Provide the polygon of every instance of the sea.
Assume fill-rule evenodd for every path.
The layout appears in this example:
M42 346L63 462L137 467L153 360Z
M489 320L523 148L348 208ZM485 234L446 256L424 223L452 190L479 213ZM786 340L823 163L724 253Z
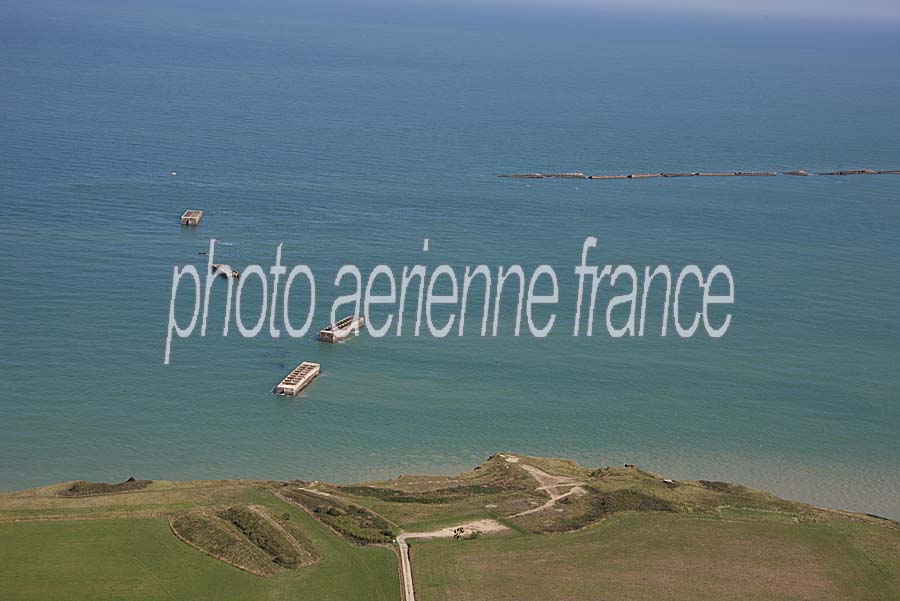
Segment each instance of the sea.
M617 12L584 7L561 10L474 5L253 3L0 2L0 490L10 491L68 480L296 478L349 482L469 469L497 451L572 458L590 467L630 463L671 478L738 482L813 504L900 518L900 175L654 178L639 180L525 180L497 178L502 173L578 171L594 175L657 172L900 169L900 24L847 19ZM376 265L449 267L521 265L526 275L546 263L559 275L559 305L537 307L538 322L557 314L550 336L515 335L515 285L502 302L498 334L480 336L481 304L473 300L463 336L415 335L407 312L402 335L360 336L341 344L318 343L315 331L329 323L333 300L352 291L353 279L334 280L344 264L357 265L365 279ZM609 337L602 314L613 289L600 288L594 336L572 336L582 244L590 236L599 240L587 257L593 265L672 266L728 266L735 282L730 324L725 337L660 335L662 295L650 294L645 336ZM193 264L205 280L210 240L217 239L216 260L240 271L257 263L268 273L280 244L284 266L308 265L316 280L313 327L303 336L241 335L234 321L223 337L225 280L214 283L207 334L172 339L170 364L164 364L174 269ZM271 388L302 360L322 363L322 375L298 398L272 396ZM242 284L242 321L252 328L264 303L261 280L250 274ZM189 323L195 295L190 277L182 280L174 310L181 328ZM295 327L306 319L304 279L296 279L290 314ZM185 209L205 211L198 227L179 225ZM392 307L374 308L373 324L388 318ZM698 311L696 288L681 305ZM454 309L441 307L434 320L447 319Z

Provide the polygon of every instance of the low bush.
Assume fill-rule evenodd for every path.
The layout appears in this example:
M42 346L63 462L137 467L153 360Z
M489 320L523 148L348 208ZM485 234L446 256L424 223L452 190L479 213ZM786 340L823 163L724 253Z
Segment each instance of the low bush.
M473 485L452 487L422 492L408 492L396 489L366 486L346 486L340 487L341 491L347 494L356 496L373 497L384 501L400 503L443 504L478 495L498 494L505 491L499 486L477 484Z
M224 562L259 576L269 576L279 571L279 566L273 562L272 558L231 527L228 522L211 513L193 512L178 516L171 521L171 528L181 539L200 550Z
M123 482L115 484L107 483L94 483L86 481L79 481L74 483L69 487L59 492L59 496L78 497L126 492L138 490L145 488L152 483L152 480L139 480L130 478Z
M237 505L220 512L219 516L235 525L251 542L272 557L277 564L288 567L294 566L302 562L303 558L295 545L286 534L259 513L248 507Z
M391 524L386 520L366 509L340 500L333 497L321 497L317 495L295 489L280 491L288 499L303 506L313 513L318 519L340 533L360 543L389 543L394 539L395 533Z

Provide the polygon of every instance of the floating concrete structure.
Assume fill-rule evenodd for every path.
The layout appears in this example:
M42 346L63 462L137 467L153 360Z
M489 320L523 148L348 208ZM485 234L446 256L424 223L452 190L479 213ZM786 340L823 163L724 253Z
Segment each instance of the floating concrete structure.
M186 210L181 217L181 224L184 225L194 226L198 225L202 219L203 215L203 211L199 210Z
M348 316L325 328L321 329L318 336L318 340L331 343L338 342L360 331L365 325L365 319L361 316Z
M311 362L303 362L288 374L273 390L273 394L284 396L296 396L304 389L320 374L321 368L320 364Z
M586 179L587 177L584 173L580 172L569 172L571 173L566 173L548 174L543 177L556 178L581 179Z
M562 173L547 173L503 174L496 176L503 178L531 178L535 179L552 178L570 178L604 180L621 179L640 179L658 177L664 177L668 178L697 176L704 177L733 177L737 176L752 177L771 177L779 175L806 176L812 175L804 170L793 170L784 172L752 171L708 172L672 172L650 173L636 173L624 175L586 175L580 172ZM871 174L900 174L900 170L851 169L818 173L818 175L829 176L866 175Z
M874 174L878 174L880 172L869 169L855 169L853 170L842 170L829 172L819 173L819 175L843 176L852 175Z
M583 172L567 172L565 173L534 173L512 174L501 174L496 177L505 178L521 178L534 179L551 178L574 179L585 179L589 178Z
M239 272L230 267L230 265L224 264L215 264L215 263L211 265L211 271L215 274L225 277L239 278L240 275Z

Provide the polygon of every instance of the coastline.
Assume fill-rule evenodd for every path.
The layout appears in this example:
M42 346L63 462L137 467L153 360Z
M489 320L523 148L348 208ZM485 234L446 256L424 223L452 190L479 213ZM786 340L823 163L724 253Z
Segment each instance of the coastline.
M698 452L692 460L685 458L663 459L638 453L626 454L542 452L522 453L531 456L569 457L585 466L633 464L649 471L679 480L714 480L740 483L755 489L768 491L780 498L830 509L871 515L900 521L900 501L894 493L899 484L887 477L898 471L872 464L861 465L828 463L827 468L835 477L825 480L817 475L822 468L811 463L771 457L759 459ZM175 476L170 472L133 473L127 469L120 474L87 477L82 473L71 473L70 479L104 480L110 481L130 476L169 481L223 481L313 479L346 485L386 481L402 476L430 475L448 477L469 470L488 454L474 454L469 462L447 458L422 460L422 455L410 455L408 461L390 461L387 457L376 463L363 463L344 473L323 473L310 469L269 472L265 470L251 470L241 473L206 473L190 470ZM29 486L0 488L0 495L53 486L56 482L39 481ZM874 499L860 491L873 486L882 492Z
M672 564L679 564L676 599L719 601L726 590L734 599L776 587L789 598L832 598L889 598L898 589L896 545L900 543L900 522L870 515L816 507L734 483L715 480L678 480L631 465L586 467L570 460L497 452L469 470L453 475L404 475L385 481L347 485L305 480L158 481L129 479L116 483L72 481L31 490L0 494L0 537L10 544L0 546L0 558L9 568L0 579L0 585L31 600L39 589L42 598L85 599L109 594L121 580L105 574L142 574L129 588L133 598L159 598L160 591L179 598L218 599L266 598L276 591L324 600L452 599L462 591L498 598L542 599L566 591L566 598L588 599L605 590L639 600L658 598L659 591L672 592ZM209 588L226 582L224 590Z

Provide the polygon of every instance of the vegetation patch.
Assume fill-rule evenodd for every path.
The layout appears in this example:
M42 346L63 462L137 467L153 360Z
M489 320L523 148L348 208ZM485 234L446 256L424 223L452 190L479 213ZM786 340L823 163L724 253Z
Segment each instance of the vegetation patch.
M535 490L537 485L533 477L518 466L507 461L499 455L495 455L477 468L455 476L402 476L383 483L370 483L353 486L319 485L320 489L341 497L346 497L352 502L365 507L406 529L420 530L449 525L454 522L485 518L495 519L524 511L546 500L546 493Z
M712 481L698 480L698 484L707 489L726 494L740 496L747 496L751 491L745 487L739 485L718 481Z
M625 489L610 491L599 491L587 486L585 494L572 496L559 500L556 504L541 511L518 517L513 519L514 523L536 533L564 532L578 530L615 513L630 511L635 512L675 512L679 509L672 503L664 499L635 490Z
M60 496L73 497L79 497L127 492L143 489L152 483L152 480L138 480L132 477L118 484L104 483L94 483L86 481L78 481L58 493Z
M142 514L141 510L113 519L94 519L93 504L118 503L131 495L137 502L152 493L140 492L114 496L71 499L56 497L60 485L46 491L52 497L29 497L35 502L52 501L70 505L82 511L63 518L0 523L0 598L4 601L86 601L115 600L140 601L182 600L187 601L395 601L401 598L395 551L386 547L352 545L305 512L271 495L267 483L255 484L253 499L240 504L264 505L275 518L289 512L289 522L278 522L303 531L323 558L314 565L289 569L276 565L267 555L263 558L272 577L261 577L211 556L209 552L173 534L172 522L186 514L202 513L258 551L236 528L215 513L236 502L208 504L211 496L205 482L192 487L198 503L177 513L169 511L165 517L129 517ZM0 493L0 510L9 508L10 501L19 499L11 493ZM223 482L225 490L213 500L232 496L231 483ZM192 532L207 533L210 528L204 524Z
M473 485L456 486L421 492L406 492L398 489L367 486L342 486L338 489L349 495L364 497L373 497L387 502L408 503L437 504L449 503L477 495L490 495L502 493L504 489L499 486L493 485L475 484Z
M315 515L318 519L338 532L361 544L376 543L388 543L392 542L396 534L393 527L388 521L367 509L332 496L326 497L303 491L296 489L281 489L281 494L291 501L302 506Z
M221 561L259 576L270 576L282 570L263 550L253 544L227 521L212 513L197 511L178 516L170 520L171 529L180 539L201 551Z
M720 482L672 481L628 465L580 472L563 461L519 457L516 463L498 455L473 471L454 476L403 476L384 483L365 483L342 498L343 487L317 484L317 492L306 489L308 483L247 481L155 482L145 490L76 498L58 496L70 483L0 495L0 588L7 598L84 600L127 596L136 600L170 598L200 600L289 599L390 601L401 597L395 549L382 545L395 537L394 524L421 533L487 518L499 519L514 529L503 536L486 536L462 545L450 539L414 539L413 562L417 591L429 601L472 599L563 599L578 601L604 597L651 601L664 597L671 601L802 599L900 599L900 523L849 512L819 509L752 489ZM541 507L552 498L542 481L565 475L569 482L554 487L555 504ZM320 552L324 560L308 569L291 569L315 559ZM426 502L420 497L445 498L460 496L449 503ZM395 500L401 495L418 495L417 502ZM543 470L545 475L526 470L525 465ZM516 518L505 517L539 509Z
M681 512L717 514L719 508L725 506L772 511L794 514L814 509L802 504L781 500L768 493L751 489L744 486L718 481L673 481L634 467L612 467L594 471L590 481L590 486L600 492L609 493L622 490L631 490L666 501L673 506L675 510Z
M346 494L357 495L389 501L427 503L429 498L446 498L453 502L459 498L521 491L526 492L534 489L533 479L526 473L519 469L515 469L499 455L493 455L488 460L471 471L452 477L416 476L404 476L382 483L352 486L334 486L335 490ZM382 490L395 491L383 493Z
M590 497L592 507L600 517L613 513L624 511L655 512L673 512L677 510L673 504L663 499L636 491L626 489L617 491L596 494Z
M235 505L223 511L219 512L219 516L232 524L252 543L270 556L275 563L281 566L290 568L309 563L313 560L311 552L303 547L287 530L273 519L265 514L261 508L239 505Z
M572 460L557 458L545 458L529 456L519 456L520 462L532 465L550 474L558 476L566 476L578 479L586 479L591 476L591 471L582 467Z
M289 518L272 518L260 507L236 505L220 511L199 510L177 516L170 520L171 529L180 539L209 555L224 562L259 576L270 576L281 571L312 563L316 559L316 555L298 527L289 524Z

